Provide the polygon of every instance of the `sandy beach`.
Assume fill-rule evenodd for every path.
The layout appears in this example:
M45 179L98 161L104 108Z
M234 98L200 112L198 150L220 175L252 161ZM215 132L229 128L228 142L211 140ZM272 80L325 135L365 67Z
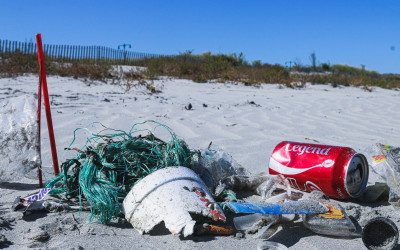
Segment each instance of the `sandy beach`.
M361 153L375 142L398 146L400 139L400 117L398 111L400 103L400 91L374 87L368 90L362 88L324 85L307 85L303 88L290 88L277 84L266 84L258 86L248 86L232 83L195 83L190 80L166 79L153 81L162 91L156 94L149 94L144 87L132 87L128 92L125 84L115 85L49 75L48 83L56 143L60 163L76 155L72 152L64 153L64 148L68 147L73 139L73 130L87 126L92 122L99 122L110 128L128 130L135 123L153 119L168 126L193 149L206 148L211 142L224 150L253 175L268 171L269 156L276 145L285 140L343 146L350 147ZM12 249L38 248L45 249L256 249L259 240L253 239L252 235L246 235L242 238L235 236L192 236L184 238L164 232L154 235L141 235L127 222L121 219L113 221L109 226L89 221L90 212L35 213L27 216L10 208L17 196L24 197L38 190L38 182L33 171L27 178L0 183L0 232L7 240L2 246ZM282 225L269 240L281 243L291 249L365 249L361 238L342 238L317 235L304 227L298 218L293 222ZM388 217L400 226L400 212L387 203L362 204L352 199L340 202L349 215L354 217L362 226L369 218L380 215ZM11 78L0 78L0 101L26 94L37 94L38 78L35 74ZM52 160L45 116L42 110L42 160L46 180L52 177ZM72 147L82 148L88 134L80 130ZM249 200L259 199L251 196Z

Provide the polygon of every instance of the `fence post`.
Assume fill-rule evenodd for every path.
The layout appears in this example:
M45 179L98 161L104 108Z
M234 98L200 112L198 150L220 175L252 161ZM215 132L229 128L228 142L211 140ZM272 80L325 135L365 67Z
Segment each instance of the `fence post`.
M55 45L51 45L50 48L50 56L53 60L54 46Z
M76 47L76 55L77 61L80 61L80 47L78 44Z
M45 56L57 61L62 62L83 61L87 63L98 63L105 62L114 64L135 65L140 65L150 58L169 58L171 57L157 54L144 53L129 51L123 51L107 47L94 45L89 46L69 45L62 45L42 44L42 49ZM24 42L4 40L0 40L0 55L15 53L32 54L36 54L36 43L30 42Z
M88 46L88 55L89 63L93 62L92 61L92 46Z
M73 47L71 44L69 47L70 51L69 52L69 61L72 61L73 55Z

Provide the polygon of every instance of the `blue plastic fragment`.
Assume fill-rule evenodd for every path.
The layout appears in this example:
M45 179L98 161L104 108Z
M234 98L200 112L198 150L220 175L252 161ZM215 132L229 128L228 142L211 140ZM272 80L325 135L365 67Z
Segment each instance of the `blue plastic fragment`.
M317 214L329 212L328 208L317 201L309 200L304 200L300 201L286 202L266 204L256 203L237 203L233 202L225 203L231 210L232 212L237 213L249 213L272 214Z

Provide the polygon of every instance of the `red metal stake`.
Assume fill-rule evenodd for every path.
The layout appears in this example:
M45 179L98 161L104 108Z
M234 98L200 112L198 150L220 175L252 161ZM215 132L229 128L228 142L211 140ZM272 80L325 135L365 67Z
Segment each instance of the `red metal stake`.
M42 188L43 188L42 174L41 166L42 168L41 161L41 94L42 90L41 85L42 80L41 73L41 68L39 71L39 77L38 96L38 103L37 118L38 132L37 145L36 145L39 156L40 164L38 167L39 187Z
M48 93L47 83L45 71L44 57L43 52L41 34L36 34L37 47L38 51L38 57L40 69L39 75L41 76L42 80L41 82L42 86L44 102L45 109L46 113L47 123L48 128L52 154L53 162L54 174L57 175L60 173L59 168L57 154L55 141L53 127L52 122L50 105Z

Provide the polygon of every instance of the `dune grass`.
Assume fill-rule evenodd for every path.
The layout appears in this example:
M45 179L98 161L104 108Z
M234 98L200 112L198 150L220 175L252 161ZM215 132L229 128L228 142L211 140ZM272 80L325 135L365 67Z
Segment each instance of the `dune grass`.
M400 88L400 75L394 74L380 74L376 72L346 65L330 65L326 63L310 66L296 64L290 69L277 64L273 65L256 61L249 63L242 54L213 54L209 52L197 55L187 52L176 56L153 58L145 58L140 61L140 66L144 66L148 69L140 72L116 72L108 61L89 62L85 61L61 61L50 58L45 58L47 74L103 81L119 79L124 79L131 82L137 81L141 84L147 84L151 81L161 76L166 76L192 80L199 83L212 81L225 82L239 82L248 85L275 83L283 84L289 87L303 86L307 83L316 84L331 84L335 87L340 85L345 86L356 86L367 87L378 86L384 88ZM39 71L36 55L31 55L15 52L16 53L2 55L0 61L0 77L10 77L30 73L35 73Z

